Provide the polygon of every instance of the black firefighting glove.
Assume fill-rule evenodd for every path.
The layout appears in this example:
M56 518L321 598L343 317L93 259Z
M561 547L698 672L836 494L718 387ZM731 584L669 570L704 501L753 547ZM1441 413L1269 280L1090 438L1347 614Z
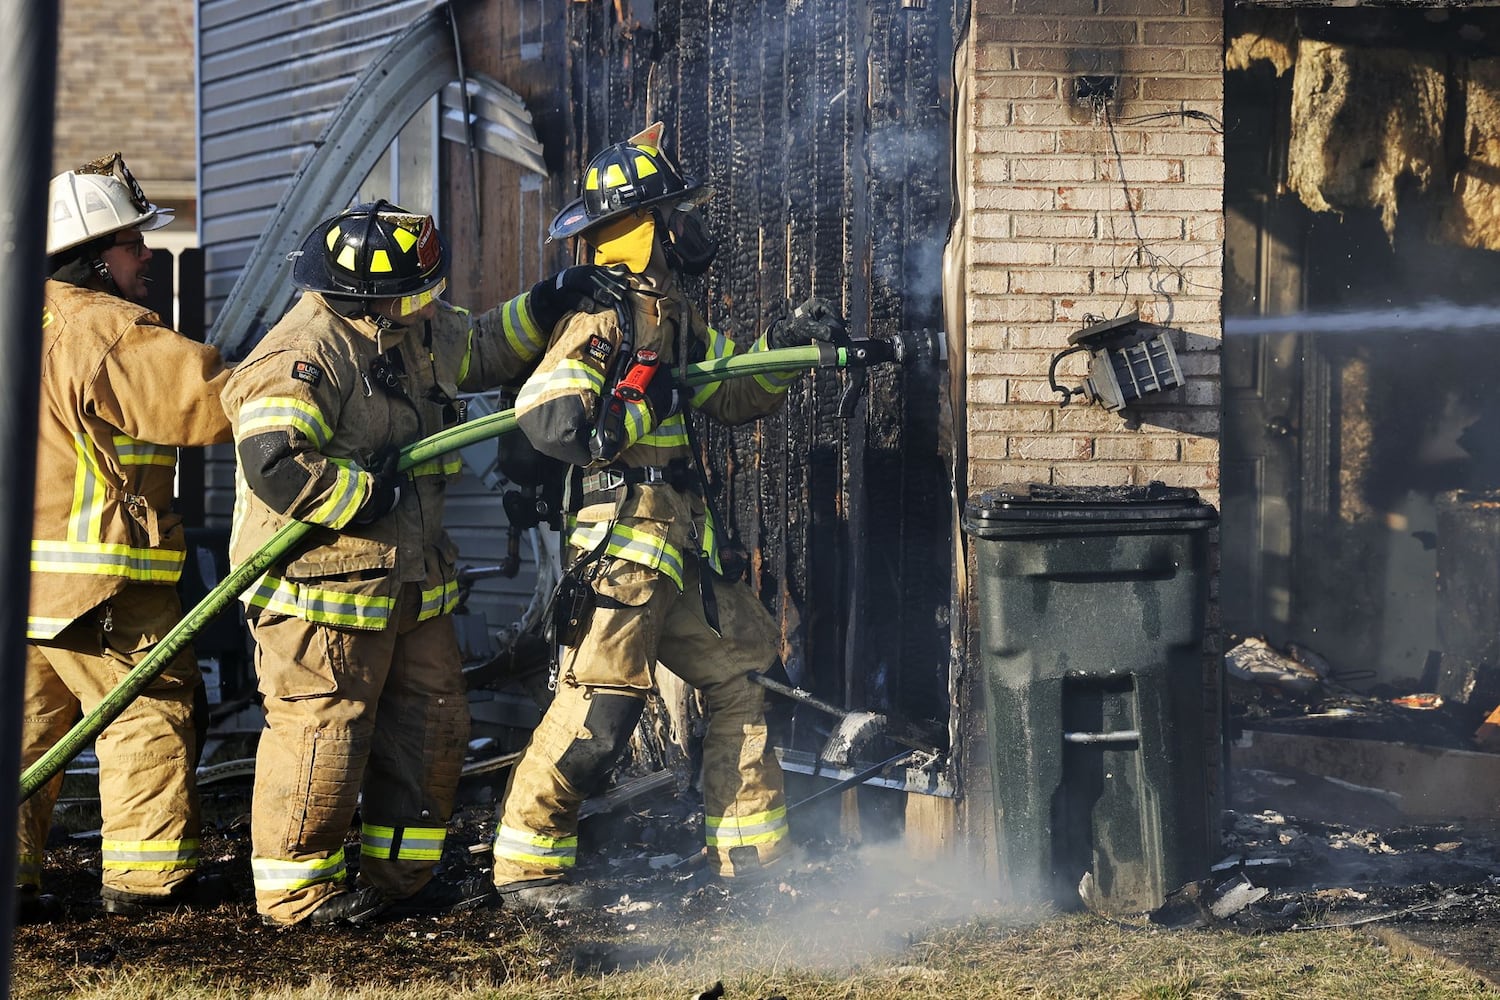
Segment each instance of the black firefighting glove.
M795 308L789 317L776 321L767 333L768 344L773 348L787 348L804 346L813 342L836 343L846 339L844 320L833 305L824 299L815 296L809 298Z
M681 409L681 396L671 377L671 372L664 368L656 372L646 389L646 396L656 426L660 426L664 421Z
M350 523L357 526L368 526L391 512L399 502L404 474L398 470L399 450L389 449L375 456L370 472L373 478L371 490L352 518Z
M625 278L627 271L622 267L613 269L592 265L576 265L562 270L535 284L530 291L529 302L530 310L538 325L545 331L549 331L568 312L579 311L596 312L613 307L630 290Z

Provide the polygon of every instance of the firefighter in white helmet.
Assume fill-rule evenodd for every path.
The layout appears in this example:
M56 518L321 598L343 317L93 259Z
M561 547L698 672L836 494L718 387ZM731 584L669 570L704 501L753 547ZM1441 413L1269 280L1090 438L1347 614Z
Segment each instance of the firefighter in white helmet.
M681 172L662 150L662 125L658 123L595 156L585 171L582 198L562 210L551 225L552 238L578 237L591 251L593 263L627 268L631 290L627 312L571 316L559 325L539 366L518 395L517 422L535 449L579 470L563 585L556 601L562 651L554 696L509 782L494 843L494 880L506 906L554 909L581 904L589 894L567 878L576 861L579 805L601 789L641 716L658 661L704 694L709 721L703 744L702 785L709 864L723 878L754 876L783 857L788 847L782 773L767 738L762 689L747 678L772 666L779 647L776 625L716 541L722 528L708 508L684 406L727 424L746 423L778 409L797 374L725 380L677 394L670 371L681 364L723 358L737 352L735 341L709 326L688 301L678 276L703 274L717 250L697 210L709 190ZM830 339L843 329L832 306L813 298L748 346L753 351Z
M241 564L292 518L317 526L304 544L272 566L244 595L267 725L258 744L252 823L252 866L258 911L270 925L362 923L373 918L468 910L494 898L487 878L435 879L467 744L468 704L451 612L457 603L456 550L441 526L445 489L462 467L454 453L401 472L395 466L400 449L464 419L460 394L519 381L535 364L555 322L565 311L607 302L617 295L602 268L572 267L487 312L474 316L443 301L451 255L432 218L381 201L352 208L315 226L295 257L293 281L305 294L235 370L224 395L234 421L239 473L230 561ZM358 883L347 878L344 840L359 805L361 836Z
M170 222L171 215L150 204L118 153L59 174L50 181L39 417L21 764L28 767L70 730L80 711L91 711L180 619L176 586L186 550L181 517L172 511L176 449L227 441L231 430L219 398L227 373L217 350L181 337L144 306L150 252L144 234ZM181 905L210 905L222 897L222 880L199 880L199 817L194 775L199 749L194 709L203 682L192 650L186 649L101 733L96 742L102 817L102 900L106 912L133 915ZM21 805L19 821L18 920L46 919L60 914L56 899L39 891L43 853L61 774Z

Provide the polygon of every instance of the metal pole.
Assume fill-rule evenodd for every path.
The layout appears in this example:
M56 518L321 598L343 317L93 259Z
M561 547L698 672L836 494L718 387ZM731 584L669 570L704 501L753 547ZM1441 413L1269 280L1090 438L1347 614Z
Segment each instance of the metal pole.
M0 491L0 671L0 775L15 788L20 768L20 726L25 664L25 633L29 588L29 562L38 396L37 388L47 220L46 195L51 168L58 16L58 0L0 0L0 65L7 66L7 86L0 88L0 132L12 139L0 144L0 467L6 470L8 488ZM17 797L4 794L0 800L0 886L16 884ZM15 898L0 907L0 998L10 994Z

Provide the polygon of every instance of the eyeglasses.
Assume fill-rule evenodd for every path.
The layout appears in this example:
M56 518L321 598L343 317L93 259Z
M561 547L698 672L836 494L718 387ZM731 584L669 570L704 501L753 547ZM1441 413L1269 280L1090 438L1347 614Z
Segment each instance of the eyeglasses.
M141 235L137 234L134 240L126 239L116 239L112 246L129 248L132 256L138 259L142 257L146 251L145 241Z

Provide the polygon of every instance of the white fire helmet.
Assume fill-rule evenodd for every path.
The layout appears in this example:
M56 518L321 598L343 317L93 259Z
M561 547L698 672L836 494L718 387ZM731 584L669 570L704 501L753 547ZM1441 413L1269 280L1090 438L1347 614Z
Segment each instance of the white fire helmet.
M172 209L163 210L147 201L139 185L125 164L122 155L117 152L53 177L49 186L49 215L46 252L49 257L108 234L132 228L147 231L163 227L172 221Z

